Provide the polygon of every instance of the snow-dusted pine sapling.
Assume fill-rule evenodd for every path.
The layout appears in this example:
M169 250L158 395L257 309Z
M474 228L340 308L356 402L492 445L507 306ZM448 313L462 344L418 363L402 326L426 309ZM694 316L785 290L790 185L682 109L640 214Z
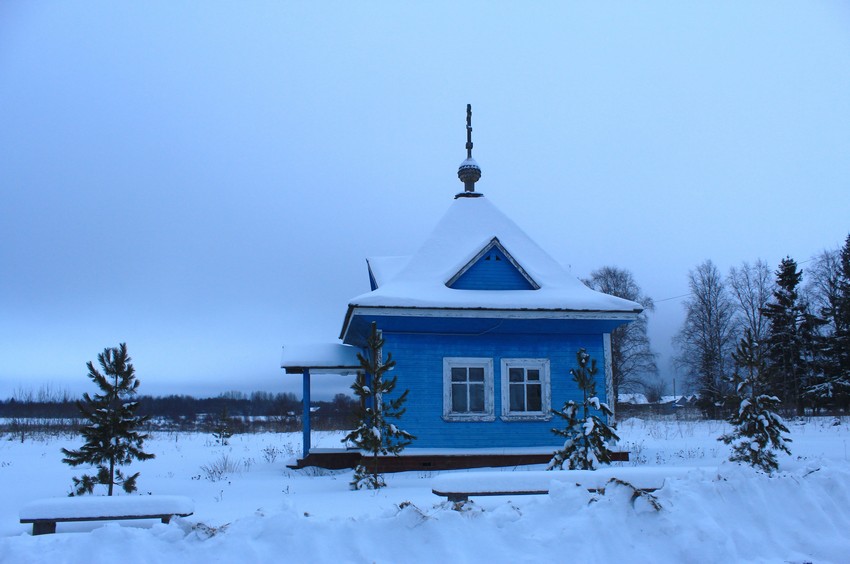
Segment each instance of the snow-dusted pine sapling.
M555 452L547 468L551 470L557 468L561 470L566 462L568 469L596 470L600 463L610 464L612 451L608 447L620 439L614 431L597 413L607 417L614 414L607 404L600 401L596 394L595 385L595 376L598 371L596 360L591 358L583 347L577 353L578 367L570 370L571 375L583 394L583 404L578 404L572 400L567 401L561 411L553 410L554 414L566 420L566 428L551 430L556 434L565 438L564 447Z
M218 444L225 446L229 445L229 440L232 436L231 423L226 404L225 404L214 425L212 434Z
M130 464L134 460L151 460L155 455L143 452L143 441L149 437L137 430L149 417L136 415L139 405L133 398L140 383L135 377L135 371L125 343L121 343L118 348L107 348L97 356L103 373L94 368L92 361L87 363L88 375L101 390L92 397L84 392L82 401L77 402L78 408L88 423L80 432L87 442L78 450L63 449L64 462L74 467L86 464L96 467L96 473L73 478L76 496L92 492L97 484L106 485L110 497L113 493L113 485L121 485L127 494L135 491L139 472L126 476L116 467Z
M392 369L396 363L389 352L384 362L382 350L384 341L375 323L372 323L370 335L367 342L368 358L358 353L362 371L367 375L363 379L358 378L352 386L355 394L361 399L357 427L344 438L342 442L349 442L367 453L370 460L358 463L351 485L353 489L378 489L386 485L378 467L378 456L388 454L397 455L416 438L400 428L392 421L400 419L405 411L403 405L406 401L409 389L393 399L387 399L396 387L397 377L385 378L386 372Z
M738 410L730 416L729 421L733 428L731 432L723 435L717 439L732 446L731 461L743 462L770 474L779 467L774 450L790 454L787 444L792 440L782 434L790 432L781 417L774 411L780 403L779 398L764 393L766 366L763 352L748 329L739 343L733 357L738 368L733 376L736 398L741 401Z

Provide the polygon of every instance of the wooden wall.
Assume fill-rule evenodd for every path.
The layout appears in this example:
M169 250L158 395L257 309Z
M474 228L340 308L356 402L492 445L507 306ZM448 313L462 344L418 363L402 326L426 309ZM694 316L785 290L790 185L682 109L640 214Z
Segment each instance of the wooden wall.
M605 402L605 384L602 334L546 334L530 335L486 334L478 336L392 333L384 331L384 352L391 352L398 364L392 374L398 376L397 393L409 388L407 410L399 426L419 437L411 446L417 448L471 448L557 446L563 441L551 432L552 426L563 427L562 419L553 416L549 421L505 421L501 419L501 358L549 358L551 371L551 407L559 410L568 399L579 401L583 399L568 371L576 366L576 351L583 346L598 363L597 394ZM447 421L443 419L443 357L485 357L494 359L494 406L495 420L483 422Z

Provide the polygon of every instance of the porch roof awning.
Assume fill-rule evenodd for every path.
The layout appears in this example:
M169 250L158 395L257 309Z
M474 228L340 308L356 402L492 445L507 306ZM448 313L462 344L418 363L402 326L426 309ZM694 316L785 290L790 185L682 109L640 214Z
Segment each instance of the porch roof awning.
M312 344L287 345L283 347L281 366L287 374L302 374L306 368L313 374L320 374L324 373L346 375L353 374L360 370L360 364L357 355L360 349L353 346L336 343L316 343Z

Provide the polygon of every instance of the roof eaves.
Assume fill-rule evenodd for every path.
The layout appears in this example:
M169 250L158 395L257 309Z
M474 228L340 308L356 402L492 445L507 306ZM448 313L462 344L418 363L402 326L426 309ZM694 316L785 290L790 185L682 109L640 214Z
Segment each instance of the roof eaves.
M571 314L577 318L589 316L595 316L615 319L621 316L625 319L633 319L643 312L643 308L628 310L572 309L568 308L522 308L490 307L414 306L393 306L371 305L364 306L353 304L349 304L344 324L344 332L354 315L365 313L370 310L378 310L386 312L391 312L398 315L422 311L435 312L443 312L452 317L464 317L465 312L475 316L488 313L515 314L531 317L536 314L546 318L550 313L552 317L570 318Z

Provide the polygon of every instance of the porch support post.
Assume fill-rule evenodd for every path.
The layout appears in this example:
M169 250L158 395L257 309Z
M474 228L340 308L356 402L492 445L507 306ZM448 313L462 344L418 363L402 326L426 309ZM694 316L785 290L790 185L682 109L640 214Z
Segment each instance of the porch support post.
M309 368L304 368L302 378L303 391L302 395L303 407L302 423L303 443L302 458L306 458L309 453L311 446L311 432L310 409L310 373Z
M613 366L612 358L611 337L611 333L603 333L603 339L605 380L606 396L606 403L614 414L609 417L609 423L613 424L616 419L616 405L617 399L614 395Z

